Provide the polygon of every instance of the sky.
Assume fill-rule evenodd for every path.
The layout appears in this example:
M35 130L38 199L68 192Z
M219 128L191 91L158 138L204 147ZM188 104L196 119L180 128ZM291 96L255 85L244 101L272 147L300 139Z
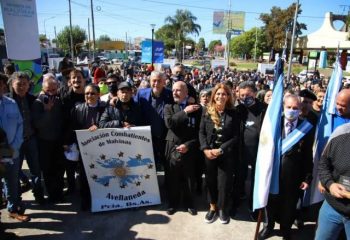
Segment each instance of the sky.
M245 19L245 31L257 26L263 26L259 18L260 13L269 13L271 8L275 6L286 8L297 0L184 0L93 0L95 25L95 33L96 39L101 35L107 35L113 39L118 39L125 40L127 35L129 40L133 41L134 37L142 37L151 38L151 24L155 24L155 31L165 24L164 19L168 16L174 16L177 9L186 9L191 11L193 15L197 17L197 22L202 28L199 36L192 35L191 38L197 42L200 37L204 37L207 45L212 40L220 39L224 41L225 35L212 34L213 11L229 10L229 4L231 1L231 11L242 11L246 12ZM55 37L54 27L58 34L64 27L69 25L69 5L68 0L36 0L39 33L46 34L51 40ZM324 19L325 13L330 11L336 14L346 14L350 9L350 0L298 0L301 4L302 12L298 20L306 24L308 29L302 33L305 34L312 33L321 27ZM72 25L78 25L85 30L88 35L88 18L90 18L90 28L91 22L90 0L71 0L72 16ZM92 29L90 34L92 39Z

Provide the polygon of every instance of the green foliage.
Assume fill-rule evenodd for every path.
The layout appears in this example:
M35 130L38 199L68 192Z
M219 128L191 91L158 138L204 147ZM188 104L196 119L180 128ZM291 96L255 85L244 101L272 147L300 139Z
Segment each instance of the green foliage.
M205 39L201 37L200 39L199 37L198 43L196 45L196 49L199 51L204 51L205 47Z
M100 35L100 36L97 41L111 41L111 38L107 35Z
M57 41L61 49L62 49L66 52L69 52L70 50L70 27L68 26L66 26L62 31L57 34ZM80 49L75 47L78 43L79 44L83 43L86 39L86 34L85 30L76 25L72 27L72 30L74 54L77 55L76 49Z
M39 40L41 43L47 41L48 40L45 34L39 34Z
M255 44L257 39L257 49L256 47L257 51L256 55L258 59L262 55L264 51L268 51L267 46L266 40L266 36L264 32L261 28L252 28L252 29L232 39L230 43L230 50L234 57L247 55L253 57L255 56Z
M272 7L270 14L260 14L260 18L264 23L265 25L263 29L266 35L267 44L268 48L273 48L277 50L283 48L285 40L286 31L287 29L290 33L292 32L293 22L296 7L295 2L286 9L282 9L276 6ZM307 30L306 24L297 22L296 29L296 36L302 35L302 30ZM301 14L302 10L301 9L301 4L299 4L298 14ZM288 34L288 40L289 42L292 34Z
M210 42L208 47L208 51L212 53L214 52L214 49L216 45L220 45L221 47L222 43L221 40L214 40Z
M164 47L168 54L172 51L171 50L175 48L175 35L173 30L171 26L167 24L165 25L164 25L155 32L155 38L156 40L160 40L164 42Z
M199 25L194 22L198 19L190 12L191 11L178 9L177 11L176 9L176 14L173 16L169 16L165 18L165 22L167 23L174 34L174 43L175 47L177 50L178 57L181 61L181 52L180 50L182 46L184 41L186 40L188 34L196 34L198 35L201 30L201 26Z

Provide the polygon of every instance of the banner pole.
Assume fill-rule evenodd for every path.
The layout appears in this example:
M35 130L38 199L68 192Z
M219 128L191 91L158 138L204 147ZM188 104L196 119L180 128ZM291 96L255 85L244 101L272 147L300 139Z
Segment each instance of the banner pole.
M257 222L255 234L254 236L254 240L257 240L258 238L259 231L260 229L260 225L262 221L262 219L263 209L259 209Z

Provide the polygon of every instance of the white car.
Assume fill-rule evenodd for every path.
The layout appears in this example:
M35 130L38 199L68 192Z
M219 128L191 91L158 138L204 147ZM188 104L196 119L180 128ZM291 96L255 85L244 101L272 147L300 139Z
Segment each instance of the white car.
M298 77L300 81L300 83L304 83L307 78L312 77L315 73L315 71L313 70L302 70L298 75Z

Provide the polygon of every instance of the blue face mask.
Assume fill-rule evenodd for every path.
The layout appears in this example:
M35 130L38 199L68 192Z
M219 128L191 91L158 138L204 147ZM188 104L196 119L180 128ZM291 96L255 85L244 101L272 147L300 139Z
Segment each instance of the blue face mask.
M291 120L295 120L299 117L300 111L300 110L285 109L284 111L284 115L286 119Z
M250 96L249 96L245 97L246 98L240 100L242 104L243 104L247 107L252 105L255 101L254 97Z

